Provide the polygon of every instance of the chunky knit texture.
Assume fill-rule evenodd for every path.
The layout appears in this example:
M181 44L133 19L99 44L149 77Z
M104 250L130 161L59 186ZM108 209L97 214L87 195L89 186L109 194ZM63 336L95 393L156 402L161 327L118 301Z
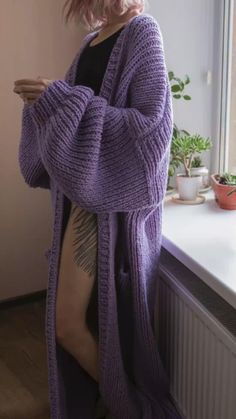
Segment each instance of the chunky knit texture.
M172 112L171 97L160 29L155 19L148 14L141 14L130 21L120 35L113 49L98 97L91 88L74 84L76 67L81 51L96 36L97 32L88 34L65 76L65 80L55 80L32 105L25 105L23 111L22 132L19 150L19 164L26 183L32 187L50 188L54 213L53 240L48 253L49 261L46 325L51 413L51 419L94 419L95 400L98 393L98 385L55 340L55 306L60 252L64 195L79 206L97 214L98 228L98 294L99 316L99 390L114 419L145 419L180 418L169 391L169 382L161 362L154 333L154 305L156 296L161 239L163 201L167 185L169 155L172 130Z

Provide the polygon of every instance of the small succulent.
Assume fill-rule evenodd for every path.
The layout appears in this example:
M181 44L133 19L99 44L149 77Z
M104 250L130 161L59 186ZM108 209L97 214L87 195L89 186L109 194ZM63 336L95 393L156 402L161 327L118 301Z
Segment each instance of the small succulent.
M194 168L198 168L202 166L203 166L202 161L200 156L195 156L192 161L192 163L191 167Z
M236 187L236 175L234 175L230 173L229 173L226 172L221 175L219 175L219 180L217 181L221 184L227 185L232 186L230 185L234 186L235 185Z
M219 174L217 179L220 184L231 186L236 186L236 175L235 175L226 172L221 175L220 176ZM227 193L227 196L229 196L234 193L236 193L236 188Z

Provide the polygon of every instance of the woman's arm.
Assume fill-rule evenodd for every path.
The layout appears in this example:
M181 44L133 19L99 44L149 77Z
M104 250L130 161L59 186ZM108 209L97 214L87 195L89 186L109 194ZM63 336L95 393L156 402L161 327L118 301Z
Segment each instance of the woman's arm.
M143 54L133 75L129 90L130 108L119 108L110 106L103 97L95 96L93 90L84 86L69 86L66 81L56 80L46 89L30 108L31 114L37 128L38 145L43 163L49 174L59 185L68 198L84 208L92 212L115 211L128 211L147 207L158 204L163 200L167 178L169 151L172 129L172 108L162 45L162 39L157 26L146 32L145 44L142 39L142 48ZM143 37L143 31L139 33Z
M50 189L50 178L45 168L39 155L39 151L36 136L36 128L29 110L30 105L25 104L23 108L22 115L22 123L21 134L18 151L18 160L21 173L25 181L29 186L34 188L39 187L46 189Z

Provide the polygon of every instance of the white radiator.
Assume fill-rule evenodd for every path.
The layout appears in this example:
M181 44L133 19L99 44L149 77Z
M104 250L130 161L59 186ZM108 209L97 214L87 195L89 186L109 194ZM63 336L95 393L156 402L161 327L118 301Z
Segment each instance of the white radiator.
M175 275L161 263L160 268L160 276L158 284L158 292L156 322L156 328L158 344L161 356L169 377L171 385L171 392L181 410L187 419L236 419L236 339L234 334L236 317L236 311L231 309L223 300L216 300L209 294L207 288L199 289L202 283L196 276L195 280L200 282L196 285L193 280L194 274L191 273L191 278L184 278L187 281L185 285L177 280L176 276L181 273L178 268ZM210 305L223 319L225 324L229 323L229 329L218 320L209 310ZM197 292L202 296L209 308L204 307L204 301L199 301L196 297ZM195 295L186 288L186 284L192 284ZM190 271L181 274L183 278L190 275Z

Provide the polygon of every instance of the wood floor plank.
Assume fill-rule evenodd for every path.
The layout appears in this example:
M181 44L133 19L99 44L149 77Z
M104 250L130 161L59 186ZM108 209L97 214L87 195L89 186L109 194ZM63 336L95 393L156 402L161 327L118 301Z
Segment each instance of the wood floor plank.
M24 387L18 377L11 372L0 359L0 378L1 376L0 385L0 418L3 419L33 419L36 415L48 413L48 405L47 401L43 404L41 399L33 397L26 387Z
M45 298L40 301L35 301L30 303L13 306L4 309L0 309L0 419L50 419L49 410L47 372L46 350L45 331Z

